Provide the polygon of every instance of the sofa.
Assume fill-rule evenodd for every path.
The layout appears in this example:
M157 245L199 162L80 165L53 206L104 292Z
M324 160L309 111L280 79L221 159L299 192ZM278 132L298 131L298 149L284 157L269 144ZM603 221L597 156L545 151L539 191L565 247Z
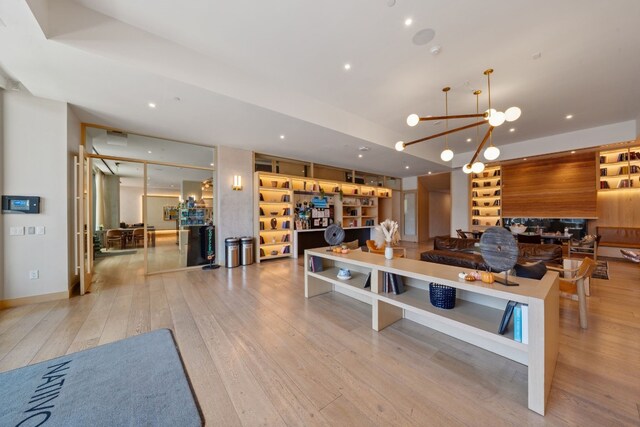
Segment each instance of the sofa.
M456 266L472 269L481 270L489 270L476 245L480 241L477 239L468 239L454 238L447 236L439 236L434 239L434 249L421 253L420 259L423 261ZM541 261L548 266L562 266L563 258L562 245L546 244L518 243L519 254L517 264L523 264Z

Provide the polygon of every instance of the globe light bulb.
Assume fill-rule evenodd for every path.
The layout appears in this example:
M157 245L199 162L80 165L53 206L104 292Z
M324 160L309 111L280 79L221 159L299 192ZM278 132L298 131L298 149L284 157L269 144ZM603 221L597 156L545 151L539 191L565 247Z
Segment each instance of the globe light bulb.
M515 106L508 108L505 112L506 121L511 122L512 122L518 119L521 115L521 109Z
M505 122L506 116L505 118L505 113L497 111L499 112L493 113L489 119L489 124L492 126L497 127L501 125Z
M398 151L404 151L405 147L405 145L403 141L398 141L395 145L395 149Z
M492 145L487 148L484 152L484 156L487 160L491 161L497 159L500 154L500 150L496 147Z
M485 168L485 164L479 161L478 161L474 163L473 162L472 168L471 166L473 172L477 174L477 173L481 173Z
M469 165L468 163L463 166L462 171L466 174L470 174L472 172L472 168L470 164Z
M443 161L447 162L452 160L454 156L454 152L450 149L446 148L448 149L443 150L440 156Z
M414 127L415 126L419 123L420 119L418 115L416 114L412 114L408 116L406 121L408 126Z
M492 116L493 115L497 112L495 109L489 109L484 112L487 114L486 117L484 117L485 120L489 120Z

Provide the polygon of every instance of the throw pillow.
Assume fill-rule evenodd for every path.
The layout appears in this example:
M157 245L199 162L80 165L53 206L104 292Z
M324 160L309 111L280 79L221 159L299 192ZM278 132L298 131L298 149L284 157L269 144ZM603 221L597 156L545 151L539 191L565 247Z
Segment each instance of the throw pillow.
M535 263L517 264L515 266L516 276L519 277L534 279L539 280L546 274L547 268L545 264L541 261Z

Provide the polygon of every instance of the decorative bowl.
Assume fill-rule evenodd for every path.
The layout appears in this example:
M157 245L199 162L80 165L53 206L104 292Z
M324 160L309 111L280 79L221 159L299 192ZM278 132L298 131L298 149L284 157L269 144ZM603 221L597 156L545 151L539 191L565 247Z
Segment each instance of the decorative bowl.
M276 211L271 211L270 214L274 216L275 216L279 213Z
M276 250L272 250L271 253L271 255L278 255L278 251Z
M514 224L509 227L512 234L519 234L525 232L527 228L527 226L520 224Z

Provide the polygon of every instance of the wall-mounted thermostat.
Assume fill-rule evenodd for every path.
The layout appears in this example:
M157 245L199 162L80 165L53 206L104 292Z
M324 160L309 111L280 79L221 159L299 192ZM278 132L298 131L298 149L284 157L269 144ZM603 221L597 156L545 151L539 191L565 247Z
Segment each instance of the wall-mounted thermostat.
M13 213L36 214L40 213L40 196L10 196L2 195L2 213Z

